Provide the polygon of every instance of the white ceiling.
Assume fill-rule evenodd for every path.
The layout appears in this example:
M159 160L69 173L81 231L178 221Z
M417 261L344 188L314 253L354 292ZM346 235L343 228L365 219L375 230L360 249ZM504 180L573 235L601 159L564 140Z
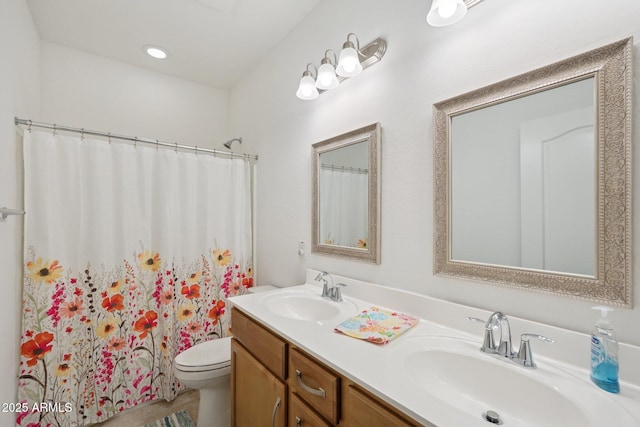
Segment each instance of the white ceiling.
M41 39L134 65L223 89L229 88L273 49L311 10L321 0L28 0L28 4ZM143 45L158 45L168 50L170 57L164 60L154 60L143 51Z

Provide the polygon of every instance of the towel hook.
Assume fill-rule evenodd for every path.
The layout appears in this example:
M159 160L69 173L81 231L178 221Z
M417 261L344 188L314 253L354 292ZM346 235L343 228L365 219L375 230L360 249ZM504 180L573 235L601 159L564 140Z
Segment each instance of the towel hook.
M11 209L5 208L7 207L3 207L1 208L0 209L0 221L4 221L9 215L25 215L26 212L22 210Z

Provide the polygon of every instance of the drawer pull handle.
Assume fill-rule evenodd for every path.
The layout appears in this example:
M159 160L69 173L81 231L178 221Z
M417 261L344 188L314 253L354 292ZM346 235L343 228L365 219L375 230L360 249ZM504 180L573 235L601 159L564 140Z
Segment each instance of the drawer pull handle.
M325 398L326 394L325 390L321 388L315 389L305 384L302 380L302 373L298 370L296 370L296 378L299 385L306 391L312 394Z
M297 416L295 417L296 425L297 426L302 426L303 421Z
M275 419L278 407L280 406L281 401L280 397L278 397L275 403L272 414L272 427L275 427Z

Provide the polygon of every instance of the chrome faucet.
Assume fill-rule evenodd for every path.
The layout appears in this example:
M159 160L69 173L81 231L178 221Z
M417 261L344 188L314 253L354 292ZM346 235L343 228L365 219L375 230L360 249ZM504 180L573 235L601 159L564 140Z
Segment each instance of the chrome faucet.
M467 318L471 321L481 323L485 323L485 332L483 344L480 351L491 354L496 354L505 357L510 357L513 353L511 338L510 326L507 318L502 312L494 312L486 322L480 319L472 317ZM497 341L495 331L499 331L499 337Z
M322 281L323 283L322 297L327 298L334 301L339 302L343 301L341 293L341 287L346 287L346 284L340 283L334 285L333 280L330 274L326 272L321 272L313 279L316 281ZM331 281L331 286L329 286L328 282L325 277L329 277Z
M492 314L489 320L490 323L494 323L498 325L500 333L500 339L497 350L497 353L501 356L509 358L513 355L513 349L511 339L511 334L509 322L507 318L502 312L496 312Z
M554 340L537 334L521 334L521 341L517 353L513 349L511 339L511 333L508 318L502 312L494 312L485 323L483 320L472 317L467 317L471 321L485 324L485 331L483 344L480 350L485 353L495 355L506 358L522 366L535 369L536 365L534 362L529 341L530 337L536 338L544 342L554 343ZM499 331L499 339L496 339L495 331Z

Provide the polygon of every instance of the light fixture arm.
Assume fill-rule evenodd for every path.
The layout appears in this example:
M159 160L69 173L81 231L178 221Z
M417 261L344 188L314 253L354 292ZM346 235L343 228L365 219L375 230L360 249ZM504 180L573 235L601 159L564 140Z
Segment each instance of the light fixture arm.
M347 36L347 41L343 47L344 48L347 43L351 43L349 39L350 36L354 36L356 40L356 44L355 47L357 52L360 53L360 48L359 39L355 33L349 33ZM350 47L354 47L352 43Z
M335 67L338 63L338 58L336 52L331 49L326 49L324 57L321 63L329 63ZM329 52L333 53L334 59L332 63L331 60L328 56L328 54Z
M317 77L318 70L317 69L313 63L308 63L306 67L306 71L304 73L303 71L303 76L310 76L316 79ZM314 73L311 72L311 70L309 70L309 66L313 67L313 69ZM314 74L315 72L315 76Z

